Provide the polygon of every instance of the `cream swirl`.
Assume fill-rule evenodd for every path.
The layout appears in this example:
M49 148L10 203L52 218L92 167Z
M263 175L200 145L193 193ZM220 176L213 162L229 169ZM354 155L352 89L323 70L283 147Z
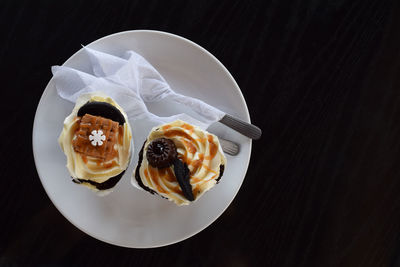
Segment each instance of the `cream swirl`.
M100 92L96 92L94 93L84 94L79 97L72 112L64 121L64 126L58 140L61 147L67 157L67 167L72 177L80 179L89 180L98 183L102 183L119 174L127 168L129 161L132 148L131 147L132 134L130 126L128 122L127 116L120 106L112 99ZM117 140L118 140L114 146L116 152L116 156L109 160L104 162L94 157L85 156L75 151L72 144L72 140L75 138L75 134L79 127L80 117L77 116L78 111L87 101L91 102L94 101L105 102L114 106L121 112L125 119L125 123L119 130L117 134ZM95 188L86 183L84 185Z
M153 128L144 145L143 151L143 159L139 169L139 173L142 183L147 187L155 191L160 195L174 202L178 205L186 205L191 202L185 198L173 172L173 166L162 169L154 168L150 166L146 158L146 153L148 146L153 140L164 137L173 140L177 148L178 158L188 165L190 172L190 182L195 200L199 198L216 184L220 175L221 166L226 165L226 160L219 142L218 137L199 128L180 120Z

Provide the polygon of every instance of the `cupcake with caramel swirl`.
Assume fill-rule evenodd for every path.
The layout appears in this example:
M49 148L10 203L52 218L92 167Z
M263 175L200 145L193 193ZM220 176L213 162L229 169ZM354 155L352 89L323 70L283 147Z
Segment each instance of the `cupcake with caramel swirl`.
M143 146L139 154L138 164L133 174L132 183L135 186L139 186L143 189L153 194L157 194L173 202L178 205L187 205L198 199L207 191L219 182L223 174L226 163L226 159L219 143L218 137L199 128L180 120L179 120L153 128Z

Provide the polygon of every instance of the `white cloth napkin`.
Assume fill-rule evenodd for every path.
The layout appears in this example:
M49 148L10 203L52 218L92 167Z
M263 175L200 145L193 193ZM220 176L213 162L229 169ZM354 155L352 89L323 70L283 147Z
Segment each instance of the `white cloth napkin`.
M123 57L119 57L88 48L84 46L84 51L89 56L93 74L84 72L73 68L62 66L52 66L52 72L54 77L58 95L62 98L75 103L79 95L86 93L100 91L113 98L124 110L127 114L132 125L138 120L145 120L147 125L153 127L160 124L169 122L179 119L183 120L200 127L206 129L213 123L220 120L226 113L197 99L179 94L175 93L156 69L144 58L138 54L132 51L127 51ZM155 103L167 100L175 105L180 105L195 112L190 114L196 114L195 118L184 113L177 114L167 117L161 117L154 114L149 111L146 105L151 102Z

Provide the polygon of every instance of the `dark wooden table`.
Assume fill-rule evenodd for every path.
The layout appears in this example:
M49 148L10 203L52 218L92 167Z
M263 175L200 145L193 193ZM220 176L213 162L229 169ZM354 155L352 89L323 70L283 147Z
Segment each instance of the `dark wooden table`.
M159 266L400 266L400 12L398 1L381 0L201 1L97 1L96 5L85 1L9 1L0 3L0 27L1 31L0 64L2 77L1 132L0 257L0 266L31 264L88 265ZM31 142L33 118L40 96L51 76L50 66L62 63L85 44L112 33L134 29L154 29L181 35L201 45L217 57L233 75L245 96L253 123L261 127L264 133L262 139L253 143L252 157L245 181L235 200L218 220L196 236L174 245L153 249L126 249L103 243L81 232L66 220L52 204L42 187L34 165Z

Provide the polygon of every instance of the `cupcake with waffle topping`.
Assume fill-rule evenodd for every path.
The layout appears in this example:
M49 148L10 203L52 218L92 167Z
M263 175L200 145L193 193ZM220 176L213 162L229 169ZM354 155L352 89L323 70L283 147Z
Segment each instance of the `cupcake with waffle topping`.
M138 163L132 177L132 184L141 188L153 194L157 194L173 202L178 205L187 205L198 199L207 191L219 182L223 174L226 163L226 159L219 143L218 137L199 128L183 121L179 120L153 128L143 146L139 154L139 158Z
M131 129L126 114L122 109L114 100L100 92L85 94L79 97L71 114L65 119L63 129L59 138L59 143L67 158L67 166L73 182L90 188L95 191L108 192L118 183L128 166L132 150L132 138Z

